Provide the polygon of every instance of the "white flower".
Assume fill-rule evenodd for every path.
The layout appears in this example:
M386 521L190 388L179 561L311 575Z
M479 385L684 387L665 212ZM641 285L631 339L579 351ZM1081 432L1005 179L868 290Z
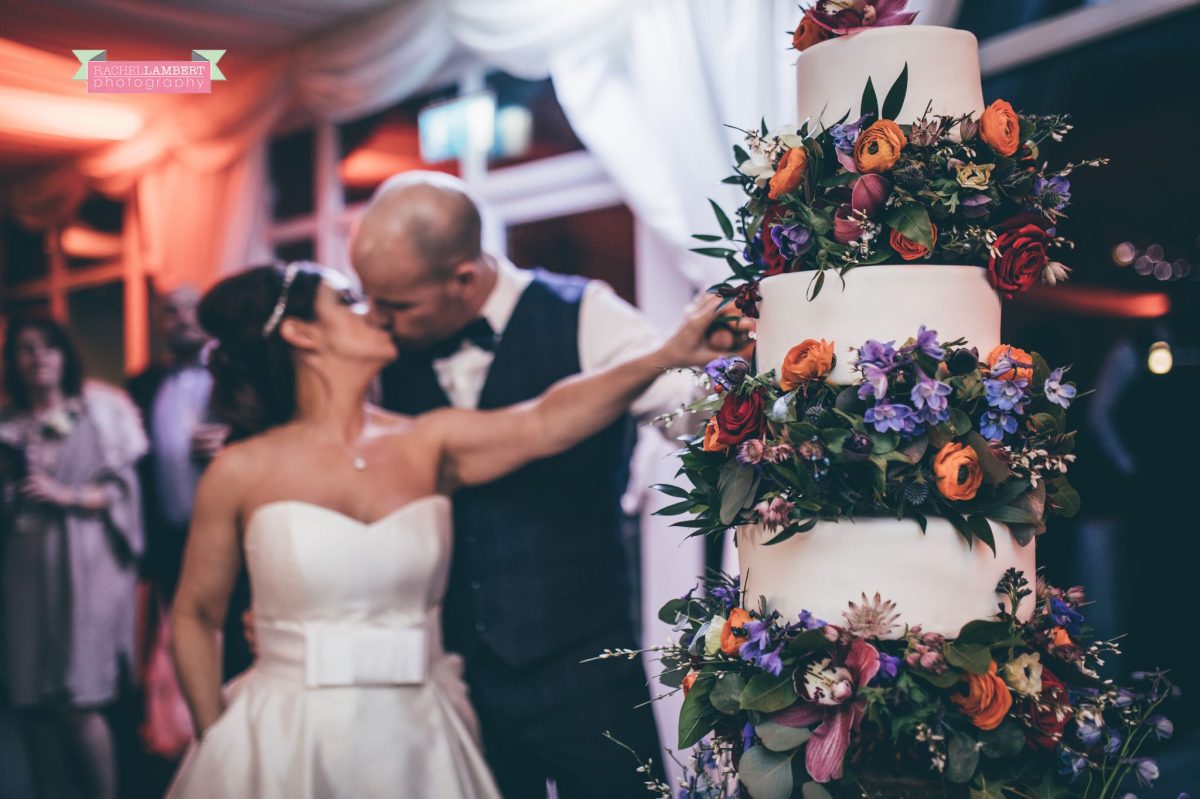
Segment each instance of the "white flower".
M1006 663L1003 668L1003 677L1005 681L1014 691L1023 696L1038 696L1042 690L1042 682L1041 678L1043 667L1040 661L1040 653L1026 653Z
M882 600L878 591L871 600L863 592L862 596L862 604L859 605L852 601L848 603L849 608L843 615L846 622L846 630L857 637L864 638L885 639L894 632L899 615L895 610L895 602Z
M704 636L704 654L709 657L716 656L721 650L721 640L722 634L726 621L726 617L718 615L713 617Z
M1054 261L1048 261L1043 268L1042 275L1043 282L1052 287L1059 283L1065 282L1071 270L1062 263Z

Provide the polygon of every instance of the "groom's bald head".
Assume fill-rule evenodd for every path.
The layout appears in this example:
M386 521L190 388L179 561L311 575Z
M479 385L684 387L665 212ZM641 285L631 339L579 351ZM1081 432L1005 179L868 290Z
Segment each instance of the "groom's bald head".
M387 293L387 288L425 278L449 279L459 265L478 260L481 255L481 219L479 209L460 179L438 172L417 171L393 175L376 190L352 234L351 260L369 293Z

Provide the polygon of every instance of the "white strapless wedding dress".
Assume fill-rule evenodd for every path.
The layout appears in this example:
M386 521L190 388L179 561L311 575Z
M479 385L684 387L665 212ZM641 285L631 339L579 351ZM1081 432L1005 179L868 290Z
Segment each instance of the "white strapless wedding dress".
M189 751L167 795L173 798L267 799L409 797L413 799L500 799L478 745L477 726L462 678L461 658L441 651L440 608L450 559L451 527L450 503L444 496L430 496L411 503L369 525L329 509L300 501L279 501L262 506L249 519L245 533L245 551L252 587L258 650L256 664L226 688L227 708L199 745Z

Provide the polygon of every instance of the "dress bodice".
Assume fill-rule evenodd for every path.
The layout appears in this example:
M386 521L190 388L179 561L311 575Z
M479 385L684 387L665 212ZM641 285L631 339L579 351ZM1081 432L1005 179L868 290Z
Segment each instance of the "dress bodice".
M301 678L311 685L419 682L429 662L441 655L440 604L446 581L451 542L450 504L446 496L434 495L408 503L375 522L365 523L320 505L289 500L268 503L256 509L247 521L244 546L251 582L258 649L258 669L281 676Z

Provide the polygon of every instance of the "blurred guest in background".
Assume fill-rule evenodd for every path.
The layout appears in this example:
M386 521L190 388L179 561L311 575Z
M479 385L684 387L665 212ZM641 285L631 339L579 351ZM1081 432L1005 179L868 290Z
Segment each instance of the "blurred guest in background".
M9 327L3 350L5 390L11 404L0 410L0 441L21 460L16 485L4 491L5 524L3 589L6 674L11 701L21 712L40 797L71 795L73 779L80 781L88 797L113 797L118 795L113 736L103 711L116 700L132 669L137 562L144 547L136 463L147 449L136 407L119 390L85 381L78 353L61 325L47 320L17 322Z

